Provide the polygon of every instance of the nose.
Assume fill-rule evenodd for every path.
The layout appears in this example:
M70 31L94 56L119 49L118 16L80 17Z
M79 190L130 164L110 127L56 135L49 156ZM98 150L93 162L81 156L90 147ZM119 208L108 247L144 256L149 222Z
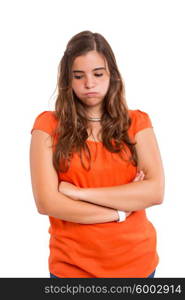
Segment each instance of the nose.
M95 85L95 81L93 77L91 76L87 76L85 80L85 84L86 88L88 88L89 89L94 87Z

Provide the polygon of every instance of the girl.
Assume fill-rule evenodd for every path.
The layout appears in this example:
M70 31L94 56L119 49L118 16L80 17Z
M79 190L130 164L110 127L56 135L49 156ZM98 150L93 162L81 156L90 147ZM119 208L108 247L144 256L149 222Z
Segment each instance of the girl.
M30 150L30 165L33 194L39 214L48 215L50 220L49 265L50 277L78 277L113 277L127 278L138 277L153 277L159 261L156 242L156 230L146 215L145 208L163 203L164 191L164 174L159 150L149 115L141 110L132 110L127 107L123 81L119 72L114 54L109 44L101 34L84 31L77 34L69 41L59 66L58 75L58 91L55 106L55 111L44 111L37 116L31 131L32 135Z

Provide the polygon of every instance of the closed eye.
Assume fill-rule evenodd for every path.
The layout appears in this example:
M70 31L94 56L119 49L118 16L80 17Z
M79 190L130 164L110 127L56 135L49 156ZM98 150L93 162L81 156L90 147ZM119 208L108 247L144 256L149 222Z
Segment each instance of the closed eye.
M76 79L79 79L83 77L84 76L80 76L74 75L75 80Z
M78 75L74 75L74 78L76 79L80 79L84 76L83 75L79 76ZM99 77L103 76L103 73L99 74L100 73L95 73L97 74L93 74L97 77Z
M103 73L99 74L95 74L95 76L99 77L103 76Z

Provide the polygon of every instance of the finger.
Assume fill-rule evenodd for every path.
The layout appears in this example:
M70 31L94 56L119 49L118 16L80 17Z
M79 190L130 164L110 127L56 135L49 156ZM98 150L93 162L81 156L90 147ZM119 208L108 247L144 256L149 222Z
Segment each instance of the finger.
M143 175L139 175L135 177L134 181L139 181L143 179L145 177Z

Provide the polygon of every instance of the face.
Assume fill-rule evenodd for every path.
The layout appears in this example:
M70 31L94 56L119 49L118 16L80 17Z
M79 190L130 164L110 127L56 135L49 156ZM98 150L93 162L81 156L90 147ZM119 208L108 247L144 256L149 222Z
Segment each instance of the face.
M73 63L72 70L72 88L74 92L77 96L83 103L88 111L97 116L101 111L102 103L105 96L109 88L110 76L107 63L104 57L99 54L98 52L94 51L90 51L86 54L81 56L76 57Z

